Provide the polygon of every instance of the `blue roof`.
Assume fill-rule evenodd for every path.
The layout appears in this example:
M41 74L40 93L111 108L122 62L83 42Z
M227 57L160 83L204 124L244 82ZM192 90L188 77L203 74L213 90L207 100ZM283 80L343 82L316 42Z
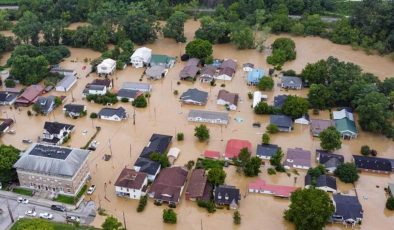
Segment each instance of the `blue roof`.
M249 82L258 83L261 78L265 75L264 72L264 70L260 69L254 69L248 73L247 80Z

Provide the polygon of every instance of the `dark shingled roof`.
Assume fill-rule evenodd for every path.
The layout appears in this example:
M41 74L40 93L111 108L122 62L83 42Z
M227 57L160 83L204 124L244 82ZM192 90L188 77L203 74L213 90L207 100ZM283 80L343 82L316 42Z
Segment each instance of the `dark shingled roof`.
M336 179L337 178L326 175L320 175L316 180L316 188L321 187L328 187L336 190L337 188ZM305 176L305 186L307 185L311 185L312 183L312 178L309 174Z
M216 203L229 205L234 201L237 205L239 201L241 196L240 194L240 190L234 186L226 185L220 185L216 187L214 193L214 199ZM221 198L218 197L221 196Z
M72 113L79 113L83 112L83 111L85 107L84 105L74 104L68 104L64 106L64 108L67 112Z
M74 125L67 124L56 122L45 122L44 127L44 128L48 133L53 134L59 134L62 129L63 131L64 127L66 130L70 130L74 129Z
M283 105L287 99L288 95L277 95L279 96L275 96L274 99L274 106L275 108L279 108L280 109Z
M138 190L142 188L145 180L147 177L148 176L144 173L140 172L136 172L136 171L132 169L124 168L121 172L116 182L115 181L115 186L132 189L136 189Z
M271 156L275 155L279 148L278 145L270 144L261 144L257 145L257 149L256 154L258 156L266 156L273 157Z
M108 117L116 115L121 118L125 118L126 116L126 110L122 107L118 107L120 108L103 108L99 111L98 115L101 116L108 116Z
M274 124L279 127L292 127L292 119L289 117L285 115L270 115L270 123L273 124Z
M139 173L140 172L141 172L145 173L149 175L155 175L159 168L160 168L160 164L159 163L146 158L139 157L134 164L134 166L139 167L140 167Z
M375 157L369 157L365 156L353 155L354 161L355 165L356 163L357 168L364 169L381 171L390 172L392 171L392 164L390 159L381 158Z
M178 203L181 195L182 189L187 179L188 171L181 167L173 167L167 168L161 170L161 171L153 183L150 189L149 193L153 193L155 199L164 201L169 202L173 202Z
M345 219L343 220L350 219L363 218L363 212L362 207L357 197L358 196L352 196L337 194L333 194L333 199L335 203L336 211L335 210L335 215L341 216Z
M333 167L337 167L339 165L344 163L344 156L328 152L324 150L316 150L316 154L320 155L319 156L319 163L324 165L327 168Z
M155 152L163 155L168 148L171 142L172 138L172 136L159 134L153 134L150 139L148 144L142 151L140 155L140 157L148 158L149 160L151 153Z

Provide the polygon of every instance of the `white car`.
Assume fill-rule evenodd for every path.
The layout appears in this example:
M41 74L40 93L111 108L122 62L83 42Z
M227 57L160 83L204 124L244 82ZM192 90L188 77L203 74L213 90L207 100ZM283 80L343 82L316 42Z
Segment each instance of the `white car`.
M26 216L35 217L36 217L36 212L32 210L27 210L25 213Z
M49 213L40 213L39 216L41 218L51 220L49 219L53 219L53 215Z
M80 218L76 216L66 216L66 221L68 222L75 223L79 223L80 222Z
M17 199L18 204L19 203L28 204L29 202L29 200L25 198L19 197Z
M87 193L88 195L92 195L96 188L96 186L95 185L91 185L88 190Z

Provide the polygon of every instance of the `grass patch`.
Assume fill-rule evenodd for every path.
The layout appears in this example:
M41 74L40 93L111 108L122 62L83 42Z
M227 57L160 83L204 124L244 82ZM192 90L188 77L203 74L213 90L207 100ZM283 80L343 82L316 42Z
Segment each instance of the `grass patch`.
M72 205L76 203L74 202L78 199L74 199L76 198L72 196L68 196L60 194L53 200L55 201L67 204L71 204Z
M86 184L81 188L81 189L77 195L76 197L78 201L83 195L84 193L85 195L85 191L86 192L88 188Z
M69 224L50 221L42 219L32 218L33 219L27 218L23 218L19 220L15 222L15 223L11 228L11 230L23 230L29 227L31 227L28 229L45 229L64 230L95 230L96 228L88 226L77 226Z
M196 168L203 168L207 170L209 169L216 168L223 168L225 163L223 160L206 159L198 158L196 165Z
M96 127L96 131L95 133L89 140L81 149L87 149L92 141L93 141L101 130L101 127L97 126Z
M14 188L12 191L12 192L23 195L27 196L31 196L33 195L33 191L29 189L23 188Z

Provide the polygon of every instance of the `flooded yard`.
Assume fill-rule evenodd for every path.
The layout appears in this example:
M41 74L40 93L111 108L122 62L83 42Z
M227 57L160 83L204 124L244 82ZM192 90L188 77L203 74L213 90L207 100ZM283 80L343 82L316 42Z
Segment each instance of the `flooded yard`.
M44 121L56 121L74 124L76 128L68 145L75 147L82 147L94 133L96 125L102 128L96 139L99 144L97 150L90 153L89 162L92 178L91 183L97 185L97 190L92 196L93 200L110 214L122 221L124 212L127 228L150 229L190 229L213 229L219 227L225 229L295 229L292 225L283 221L282 214L289 204L288 200L275 198L271 196L247 193L247 184L256 178L247 178L236 173L234 167L226 168L227 175L226 183L241 188L242 199L240 205L240 212L242 216L242 223L239 227L232 224L232 210L218 210L213 214L209 214L194 203L183 199L175 211L178 213L178 224L171 226L162 223L162 209L167 206L157 207L150 200L144 213L136 213L138 202L117 197L113 185L122 169L126 166L131 167L148 141L152 133L174 135L172 146L181 148L181 155L174 164L182 165L199 157L205 149L216 150L224 153L227 140L231 138L248 139L253 145L253 155L257 146L261 141L261 136L269 122L269 117L255 115L251 108L252 101L248 99L247 93L257 90L246 85L246 76L241 67L242 63L251 62L267 71L269 67L265 61L266 56L254 50L238 50L231 45L214 45L214 58L232 58L238 60L238 71L232 81L217 81L215 87L198 82L179 82L178 75L184 64L179 62L169 72L165 79L156 81L149 81L144 77L142 81L151 83L154 87L146 109L134 109L131 105L120 102L112 107L124 106L130 116L128 120L120 122L93 120L88 116L78 119L65 118L61 108L56 109L53 113L47 116L26 116L29 108L11 109L7 107L1 107L1 117L15 118L16 122L13 127L16 131L16 135L5 134L0 141L5 144L11 144L21 149L29 147L22 143L22 138L35 140L41 135ZM350 47L335 45L319 37L295 38L298 59L285 65L290 68L300 71L306 64L332 55L346 61L352 61L382 78L394 74L394 63L383 57L375 56L363 56L363 52L353 51ZM365 212L361 229L386 229L394 224L394 217L383 208L386 199L383 188L390 182L394 181L394 176L383 176L362 173L356 187ZM200 143L194 136L194 127L199 124L186 121L189 109L199 109L219 111L225 111L224 106L216 105L216 98L223 82L225 90L240 94L240 100L237 111L230 112L230 123L226 126L208 125L211 137L207 143ZM75 69L78 73L79 80L72 90L66 93L51 92L50 94L67 96L66 103L70 103L74 97L74 103L88 105L88 114L99 111L102 106L90 103L82 99L82 91L86 84L97 78L97 74L91 74L87 77L85 58L92 59L99 57L100 53L85 49L70 48L71 56L61 63L62 67ZM350 160L352 154L358 154L361 146L367 144L378 151L378 156L394 158L394 146L392 141L384 137L361 132L356 140L343 141L342 148L338 152L344 155L346 161ZM319 148L319 140L310 135L309 126L297 125L292 133L280 133L271 135L271 142L280 145L285 153L288 148L301 147L311 151L314 159L314 151ZM299 176L293 173L268 176L266 167L262 167L262 172L259 177L270 183L303 187L306 170L298 170ZM181 105L178 97L173 94L174 90L178 90L180 94L192 87L207 91L209 96L207 105L202 107L197 106ZM156 54L179 56L185 46L169 39L161 38L154 43L146 45ZM142 74L143 69L135 69L128 66L125 70L117 71L113 77L115 89L119 89L123 82L133 81L138 82ZM306 96L307 90L293 91L285 91L275 87L274 91L266 92L271 104L275 95L288 94ZM199 22L187 21L185 35L191 40ZM338 183L339 190L345 193L354 194L353 186ZM177 141L175 135L179 132L184 132L185 141ZM97 216L93 226L100 226L105 217ZM329 119L329 111L322 111L318 118ZM103 155L112 153L111 161L103 161ZM341 225L330 225L326 229L342 229ZM252 128L253 122L261 122L261 128ZM133 126L132 113L136 113L136 122ZM242 118L243 122L236 122L234 118ZM3 55L2 64L8 55ZM275 77L275 82L279 83L279 78ZM111 185L105 188L104 183ZM267 42L272 42L273 36Z

